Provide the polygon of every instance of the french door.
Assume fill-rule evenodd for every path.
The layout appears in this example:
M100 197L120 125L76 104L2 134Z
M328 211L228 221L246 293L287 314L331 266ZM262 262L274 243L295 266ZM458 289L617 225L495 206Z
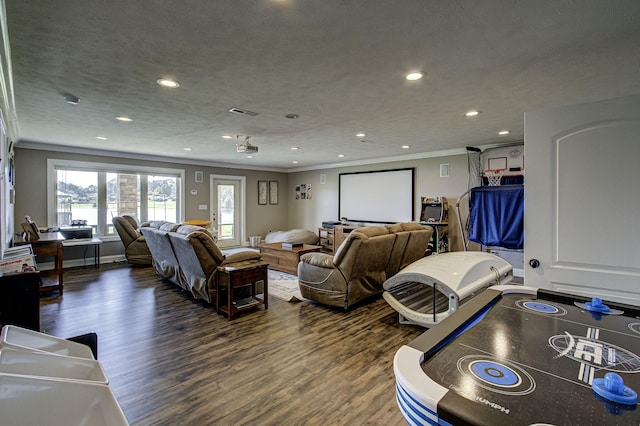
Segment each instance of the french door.
M210 200L211 210L210 210L212 226L217 231L218 239L217 245L221 248L240 247L245 239L246 228L245 223L245 192L246 178L242 176L210 175L210 189L211 187Z

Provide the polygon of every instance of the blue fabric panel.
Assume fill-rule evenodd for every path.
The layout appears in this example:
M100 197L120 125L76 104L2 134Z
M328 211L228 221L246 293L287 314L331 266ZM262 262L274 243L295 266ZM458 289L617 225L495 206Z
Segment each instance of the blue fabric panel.
M512 249L522 249L524 245L524 185L509 185L507 186L483 187L472 188L470 198L469 229L469 240L488 246L497 246Z

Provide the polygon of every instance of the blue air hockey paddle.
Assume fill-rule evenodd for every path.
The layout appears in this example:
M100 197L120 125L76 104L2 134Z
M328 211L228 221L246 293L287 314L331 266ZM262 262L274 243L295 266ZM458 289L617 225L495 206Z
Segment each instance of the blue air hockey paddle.
M602 301L600 298L594 297L591 302L574 302L575 305L592 313L602 314L607 315L620 315L624 313L624 311L610 308L610 307L602 303Z

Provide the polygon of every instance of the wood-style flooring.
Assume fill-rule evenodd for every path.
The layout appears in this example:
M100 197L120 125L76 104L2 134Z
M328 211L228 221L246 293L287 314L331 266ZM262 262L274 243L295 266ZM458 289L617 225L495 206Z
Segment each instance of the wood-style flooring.
M291 303L270 297L268 311L261 308L242 314L232 321L217 313L210 305L192 299L190 295L158 277L151 267L141 268L118 263L94 268L73 268L64 271L65 288L63 297L41 297L41 331L60 337L68 337L92 331L99 335L98 357L106 371L112 390L131 425L361 425L405 425L395 400L393 358L397 349L422 333L422 328L398 323L397 313L381 298L347 312L305 302Z

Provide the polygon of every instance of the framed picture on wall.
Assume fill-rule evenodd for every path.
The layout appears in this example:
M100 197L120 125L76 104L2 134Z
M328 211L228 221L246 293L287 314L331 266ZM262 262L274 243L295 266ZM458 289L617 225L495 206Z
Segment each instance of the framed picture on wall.
M279 195L278 194L278 181L269 181L269 204L274 204L272 205L278 204Z
M265 205L267 204L268 196L268 190L267 181L258 181L258 204L261 205Z

